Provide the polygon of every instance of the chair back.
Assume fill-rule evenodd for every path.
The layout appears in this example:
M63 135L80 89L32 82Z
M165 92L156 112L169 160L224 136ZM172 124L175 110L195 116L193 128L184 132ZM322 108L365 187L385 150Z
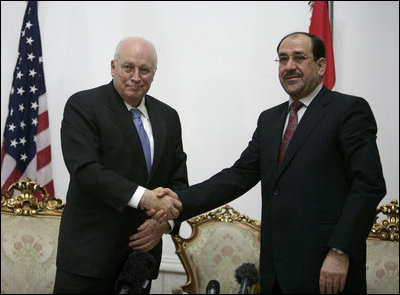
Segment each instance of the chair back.
M235 272L238 267L245 263L254 264L259 271L260 240L260 221L252 219L245 215L243 215L228 205L226 205L216 210L208 212L190 219L187 221L191 228L192 232L190 238L184 238L178 234L172 237L174 243L176 248L176 252L182 263L187 276L187 283L180 288L186 292L192 294L197 294L206 293L207 284L212 280L217 280L220 284L220 294L237 294L240 288L240 284L235 280ZM259 282L249 289L249 293L259 293Z
M44 187L27 178L11 185L8 190L1 194L1 292L11 294L46 294L53 293L53 289L56 269L55 265L57 249L57 245L60 219L64 205L62 200L49 196Z
M367 273L367 294L399 294L399 205L397 200L392 200L389 204L383 205L377 208L375 220L367 240L367 261L366 265Z

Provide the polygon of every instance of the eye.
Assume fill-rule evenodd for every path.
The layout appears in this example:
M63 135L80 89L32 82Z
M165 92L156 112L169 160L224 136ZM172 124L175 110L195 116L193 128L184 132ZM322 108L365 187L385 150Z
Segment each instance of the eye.
M148 75L150 73L150 69L143 67L145 68L140 68L140 73L143 75Z
M280 58L279 56L279 62L284 64L288 62L289 58L290 57L285 56L281 56Z
M304 55L295 55L293 58L294 62L299 63L305 62L304 61L308 58Z
M122 68L123 71L127 73L131 73L133 69L133 67L129 65L123 65Z

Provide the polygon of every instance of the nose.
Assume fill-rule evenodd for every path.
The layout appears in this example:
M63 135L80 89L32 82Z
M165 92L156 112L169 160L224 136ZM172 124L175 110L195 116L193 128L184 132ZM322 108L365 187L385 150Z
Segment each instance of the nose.
M135 68L132 74L131 79L136 82L139 82L141 80L140 73L138 68Z
M294 59L290 58L289 59L287 62L285 66L285 69L294 69L298 66L297 65L293 60Z

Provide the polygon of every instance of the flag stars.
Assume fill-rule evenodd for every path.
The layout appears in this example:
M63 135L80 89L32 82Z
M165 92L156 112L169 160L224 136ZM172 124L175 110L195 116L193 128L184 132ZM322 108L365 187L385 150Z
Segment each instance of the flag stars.
M32 42L34 42L33 38L31 37L27 38L26 39L26 43L30 45L32 45Z
M25 138L26 137L22 137L21 139L20 137L20 142L19 143L23 145L24 147L27 141Z
M14 147L15 149L17 146L18 142L14 139L10 141L10 146Z
M12 122L8 127L9 127L9 131L13 132L16 127Z
M43 57L41 57L43 56L39 57L39 64L43 63Z
M32 51L30 54L29 52L27 59L31 61L33 61L33 60L35 57Z
M32 76L34 78L37 73L35 70L36 69L33 69L29 70L29 76Z
M20 127L21 129L25 129L23 128L27 125L22 121L21 120Z
M30 87L30 91L28 92L32 92L34 95L37 90L38 90L35 85L31 86Z
M36 110L39 106L37 102L35 101L36 102L32 102L31 105L31 109L32 109Z
M21 73L23 72L19 71L17 74L16 78L19 79L23 78L21 77L25 75Z
M20 160L25 162L26 161L28 157L27 157L26 153L19 155L21 156Z
M21 95L22 97L23 95L23 94L25 91L22 86L19 88L17 88L17 93Z
M25 29L26 28L30 29L33 25L29 20L25 25Z
M23 112L25 108L23 104L19 104L19 111Z
M32 121L32 123L31 124L35 126L37 126L38 122L37 118L33 118Z

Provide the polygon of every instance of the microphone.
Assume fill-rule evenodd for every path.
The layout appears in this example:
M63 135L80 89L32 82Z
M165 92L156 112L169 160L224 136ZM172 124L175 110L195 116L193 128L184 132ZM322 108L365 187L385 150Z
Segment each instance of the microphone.
M206 294L219 294L220 290L220 285L218 281L216 280L210 280L206 288Z
M238 294L248 294L248 288L257 283L257 282L259 278L258 272L255 265L250 263L243 263L241 266L236 269L235 274L236 281L241 285L240 289Z
M118 294L142 294L144 289L156 267L156 260L152 255L147 252L143 251L133 251L128 257L124 264L116 282L115 289Z

